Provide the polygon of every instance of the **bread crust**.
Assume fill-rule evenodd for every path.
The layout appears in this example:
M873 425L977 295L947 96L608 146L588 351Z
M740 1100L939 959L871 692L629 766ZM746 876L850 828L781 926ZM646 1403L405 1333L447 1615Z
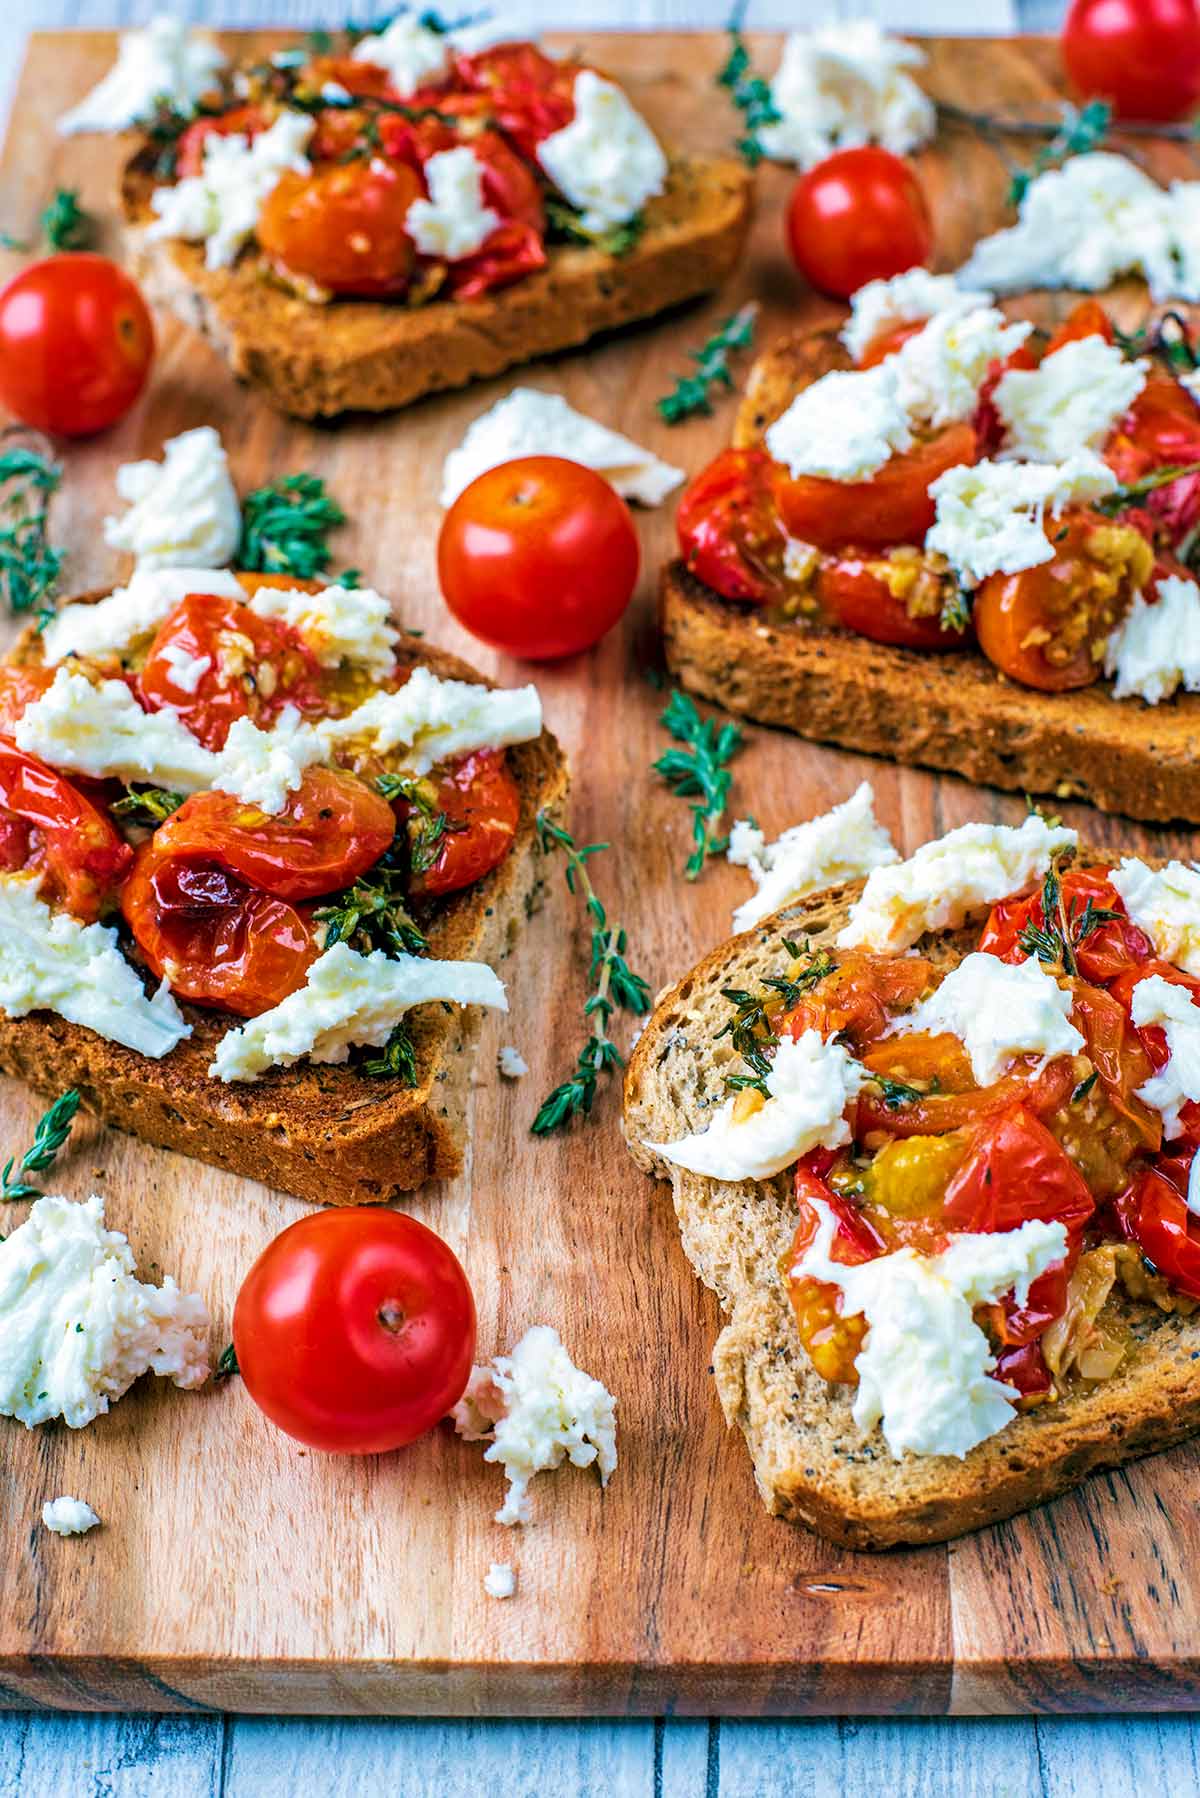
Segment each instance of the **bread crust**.
M801 1346L777 1263L790 1246L797 1219L787 1176L765 1183L710 1181L674 1166L646 1146L703 1127L706 1112L724 1097L723 1074L738 1058L716 1031L729 1015L721 988L753 986L765 968L785 958L783 936L832 945L862 882L797 902L715 949L659 1000L631 1058L626 1075L623 1127L631 1157L645 1171L670 1182L685 1251L700 1278L715 1291L727 1318L710 1359L726 1421L745 1435L761 1497L770 1513L804 1524L842 1546L870 1550L946 1540L1049 1500L1079 1484L1088 1475L1172 1445L1200 1430L1200 1316L1165 1315L1122 1298L1119 1309L1136 1345L1119 1372L1093 1389L1023 1413L960 1461L949 1457L892 1458L877 1431L864 1440L851 1417L851 1389L826 1385ZM921 951L946 964L975 946L977 929L923 938Z
M553 247L546 268L504 289L470 301L434 302L421 308L363 300L337 300L321 305L298 298L271 281L261 254L249 248L231 269L206 270L202 246L175 241L146 242L156 151L146 146L131 159L124 172L122 194L129 258L149 298L208 336L239 378L254 383L283 411L302 418L332 416L347 410L383 411L405 406L431 393L460 387L533 358L579 346L600 333L655 315L717 287L734 268L750 220L752 180L744 164L729 158L679 157L672 161L667 191L647 204L645 230L630 253L618 259L589 247Z
M111 1126L318 1204L384 1203L433 1179L454 1177L463 1166L466 1098L482 1016L478 1008L422 1006L410 1014L418 1077L411 1088L364 1076L345 1065L276 1067L253 1083L224 1084L206 1073L217 1042L238 1018L182 1003L194 1034L157 1062L49 1013L0 1019L0 1070L50 1094L74 1085L87 1108ZM485 880L439 904L428 932L431 958L500 962L512 949L522 925L538 907L544 885L536 819L539 809L561 818L569 790L569 765L555 738L546 730L538 740L507 751L522 799L517 835L509 855ZM480 682L484 677L457 657L404 636L395 648L400 666L423 664L439 677ZM14 653L19 660L40 659L39 639L27 632Z
M820 741L914 765L954 772L977 784L1084 801L1101 809L1155 822L1200 821L1200 695L1181 694L1154 707L1135 699L1114 701L1109 681L1068 693L1047 694L1010 681L976 648L939 655L879 645L852 632L804 623L774 625L756 610L724 602L676 560L665 567L660 581L659 618L668 666L689 690L734 712ZM742 447L753 445L805 384L847 361L832 332L818 331L786 338L755 364L733 438Z

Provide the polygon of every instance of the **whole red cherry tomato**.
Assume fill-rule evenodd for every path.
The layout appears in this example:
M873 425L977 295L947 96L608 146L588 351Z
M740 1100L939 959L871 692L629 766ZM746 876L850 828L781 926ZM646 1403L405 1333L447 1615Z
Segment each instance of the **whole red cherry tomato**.
M278 1428L313 1448L339 1453L376 1454L403 1446L431 1429L461 1398L470 1375L476 1340L475 1305L464 1271L447 1244L414 1218L383 1208L345 1206L312 1213L282 1231L255 1262L240 1289L233 1316L233 1340L239 1368L250 1397Z
M156 345L151 317L139 289L117 265L101 255L75 252L52 255L23 269L0 292L0 402L25 424L52 434L86 437L108 427L128 413L145 384Z
M464 888L487 875L505 858L515 838L521 810L520 790L509 769L504 751L484 750L447 765L435 782L434 813L444 815L447 827L436 846L433 861L424 866L413 860L409 891L424 896L443 895Z
M789 202L786 225L790 253L797 268L817 290L844 299L872 279L887 278L928 261L933 249L933 228L924 193L909 163L877 146L838 151L798 178Z
M1074 86L1082 96L1108 99L1119 118L1129 120L1173 120L1191 111L1200 96L1200 15L1195 0L1073 0L1063 29L1062 44L1065 67Z
M438 571L447 606L461 625L492 647L532 660L558 659L592 646L619 620L632 597L639 566L639 542L627 505L601 476L579 464L552 455L521 458L479 475L457 498L444 519L438 543Z

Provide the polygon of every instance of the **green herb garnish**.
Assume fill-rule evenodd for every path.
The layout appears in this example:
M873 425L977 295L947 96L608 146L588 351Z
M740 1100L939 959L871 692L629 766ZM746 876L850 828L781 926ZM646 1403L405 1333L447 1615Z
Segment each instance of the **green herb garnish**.
M433 866L440 852L447 834L463 830L465 826L459 822L452 823L447 814L436 807L436 792L431 783L417 776L395 773L385 773L376 778L377 791L390 803L401 797L411 808L408 829L410 867L412 874L425 873Z
M1133 481L1119 486L1113 492L1091 501L1095 509L1112 517L1149 494L1182 478L1200 473L1200 461L1186 464L1169 465L1155 469Z
M27 1172L44 1172L50 1168L69 1138L80 1103L80 1093L71 1088L55 1100L38 1122L33 1142L22 1158L17 1168L17 1179L12 1178L15 1157L10 1157L0 1175L0 1201L12 1201L42 1196L39 1188L21 1180L19 1176Z
M109 805L110 813L115 817L135 823L156 826L171 816L184 802L184 794L170 790L154 787L138 789L127 787L124 796Z
M716 77L718 84L728 91L735 107L741 112L745 127L745 134L736 141L736 148L750 166L757 166L766 153L759 136L762 127L779 121L781 116L774 104L770 84L752 71L750 54L742 33L747 0L738 0L727 28L731 45L728 58Z
M774 1012L785 1013L793 1009L803 995L836 970L836 963L827 949L813 951L808 941L802 946L785 937L783 946L791 962L805 963L795 975L763 977L758 993L742 989L722 989L722 995L734 1008L734 1015L716 1034L716 1041L729 1035L733 1046L758 1078L754 1081L738 1075L726 1076L726 1084L735 1087L738 1083L755 1085L766 1094L765 1077L770 1071L771 1059L777 1040L766 1005L771 1000Z
M241 1374L234 1345L230 1343L222 1352L217 1362L213 1375L214 1380L220 1380Z
M598 230L589 229L583 222L581 214L568 204L551 196L546 199L546 215L552 236L597 249L614 258L624 257L634 249L644 233L645 225L644 213L639 212L632 218L617 225Z
M1095 1069L1077 1085L1072 1094L1071 1101L1072 1105L1081 1102L1089 1094L1099 1078L1099 1071Z
M50 546L47 530L49 503L61 480L61 469L44 455L28 447L17 445L0 453L0 593L11 612L23 613L39 607L47 619L53 613L47 602L61 571L63 553Z
M1044 878L1041 896L1042 922L1038 925L1031 916L1017 937L1018 945L1028 955L1053 968L1060 968L1069 975L1078 975L1077 949L1102 925L1118 918L1121 914L1113 910L1095 906L1090 896L1081 908L1076 901L1066 902L1056 867L1052 862Z
M373 1078L384 1077L398 1078L406 1086L415 1086L417 1075L416 1052L406 1024L402 1019L394 1026L381 1055L366 1059L359 1063L359 1071Z
M878 1073L872 1073L870 1077L873 1083L879 1087L886 1107L894 1110L915 1102L925 1096L921 1089Z
M530 1128L535 1135L547 1135L569 1123L573 1117L590 1115L596 1095L599 1075L624 1065L624 1058L609 1035L608 1024L617 1007L640 1017L650 1009L648 982L630 969L625 956L628 941L623 927L610 925L603 905L594 890L585 864L609 846L604 843L577 845L569 832L539 811L536 824L543 855L562 850L566 857L565 879L569 893L582 896L592 927L589 978L592 990L583 1008L591 1027L572 1076L546 1096Z
M428 947L428 938L411 917L405 902L406 875L394 848L351 886L332 896L313 916L327 927L323 946L329 948L341 940L366 953L379 949L392 958L422 954Z
M1017 171L1013 176L1008 195L1009 205L1018 206L1024 197L1032 181L1053 167L1059 166L1073 156L1088 153L1096 149L1106 138L1112 119L1112 108L1106 101L1092 100L1080 110L1066 102L1062 107L1060 124L1050 141L1039 151L1029 169Z
M678 796L696 798L692 807L694 848L685 865L685 876L691 881L699 877L708 856L723 853L729 839L715 834L724 814L732 777L728 762L744 746L745 736L738 726L728 721L718 728L714 719L702 720L691 697L673 688L660 721L683 748L668 750L653 763L653 770L662 776Z
M962 633L966 631L971 621L971 596L963 587L956 587L942 605L939 622L943 630Z
M346 522L344 512L327 492L323 479L309 472L284 477L248 494L242 502L243 524L235 565L243 570L285 574L301 579L310 579L324 572L331 563L328 535Z
M673 391L659 399L656 405L660 414L668 423L676 423L696 413L710 414L712 410L711 391L716 384L732 390L734 378L728 363L728 352L748 347L752 342L758 303L750 302L725 321L700 349L688 353L697 365L697 373L679 378Z
M78 191L73 189L58 189L41 216L42 232L49 247L56 251L72 251L86 248L92 240L95 222L80 205Z

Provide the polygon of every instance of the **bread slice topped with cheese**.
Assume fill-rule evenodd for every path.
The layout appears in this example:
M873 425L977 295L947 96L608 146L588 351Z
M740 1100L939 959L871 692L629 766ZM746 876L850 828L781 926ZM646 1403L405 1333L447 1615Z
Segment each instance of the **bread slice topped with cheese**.
M659 610L669 666L688 688L735 711L807 736L1013 790L1083 798L1102 808L1152 820L1200 819L1200 588L1188 564L1200 521L1200 382L1193 347L1176 322L1152 324L1137 345L1118 336L1098 301L1082 301L1050 337L994 308L988 294L918 270L860 290L844 330L794 335L771 348L753 369L731 447L695 478L678 504L679 557L664 569Z
M185 94L155 113L123 175L122 198L130 256L149 297L207 333L235 371L287 412L304 417L393 409L655 315L718 286L735 265L748 221L752 177L738 160L668 153L617 82L575 59L554 60L495 24L446 29L432 15L401 12L379 33L346 35L319 53L299 46L252 67L217 72L204 95Z
M686 1254L727 1315L710 1358L726 1420L743 1431L767 1509L853 1548L945 1540L1056 1496L1095 1471L1173 1444L1200 1428L1200 1237L1192 1162L1200 1135L1200 875L1191 866L1099 857L1076 842L1075 833L1032 814L1021 827L968 824L900 861L872 842L868 878L794 901L715 950L660 999L628 1065L623 1126L634 1161L670 1184Z
M378 592L209 569L140 568L121 589L64 605L42 632L28 631L0 670L0 1068L51 1092L73 1085L107 1123L322 1204L383 1201L462 1166L466 1088L482 1009L510 1007L496 969L540 893L537 814L559 812L569 784L565 758L543 724L537 689L499 690L461 662L396 629Z

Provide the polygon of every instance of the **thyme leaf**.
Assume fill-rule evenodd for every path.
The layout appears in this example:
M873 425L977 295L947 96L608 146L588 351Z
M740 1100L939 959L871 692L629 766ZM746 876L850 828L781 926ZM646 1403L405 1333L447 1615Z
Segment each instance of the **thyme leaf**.
M645 230L645 217L642 211L623 223L600 230L589 229L583 222L581 214L562 200L549 196L546 200L546 215L552 236L593 247L614 258L625 257L636 247Z
M1018 946L1028 955L1051 967L1072 975L1078 974L1077 951L1096 929L1122 915L1115 910L1095 906L1090 896L1081 908L1076 901L1066 902L1056 865L1052 860L1044 879L1040 899L1041 922L1033 913L1017 937Z
M762 127L779 121L781 116L774 104L770 84L753 72L749 50L741 33L748 0L738 0L727 27L730 43L729 56L716 77L718 85L727 90L734 105L742 115L746 132L736 140L736 148L750 166L757 166L766 153L759 136Z
M17 443L0 453L0 593L11 612L23 613L40 606L49 614L48 600L61 570L63 553L50 545L47 528L50 500L61 482L61 468L37 450Z
M123 797L112 802L109 807L110 813L115 817L136 823L156 826L166 820L183 804L185 796L181 793L166 789L149 787L138 789L127 786Z
M966 631L971 621L971 596L967 590L961 587L956 587L943 603L939 621L942 629L961 633Z
M1114 516L1147 495L1184 477L1200 473L1200 461L1183 464L1176 464L1160 467L1151 471L1134 481L1118 486L1114 491L1091 502L1098 511L1110 516Z
M407 954L419 955L428 948L428 938L410 916L405 900L407 880L396 845L353 884L329 898L313 917L326 927L325 948L342 941L367 953L378 948L394 959Z
M398 773L384 773L376 778L377 791L390 803L402 798L410 808L408 827L410 869L413 874L425 873L435 864L447 833L462 831L466 827L462 823L452 822L446 813L436 808L436 790L430 782L417 776Z
M873 1083L879 1087L886 1108L894 1110L915 1102L925 1096L919 1088L877 1073L872 1073L870 1077Z
M722 995L734 1008L733 1015L716 1034L716 1041L729 1035L733 1047L760 1080L745 1083L758 1085L765 1094L765 1080L777 1040L771 1017L791 1011L802 997L835 970L837 965L829 951L823 948L814 951L808 941L801 945L783 938L783 946L792 963L804 963L795 974L764 977L758 992L741 989L722 989ZM744 1076L726 1076L726 1084L735 1088Z
M17 1179L12 1178L15 1157L10 1157L0 1174L0 1202L41 1197L39 1188L20 1179L25 1172L39 1173L48 1170L69 1138L80 1103L80 1094L76 1089L70 1089L53 1102L38 1122L32 1144L22 1157L17 1169Z
M1008 195L1009 204L1016 207L1020 204L1033 180L1053 167L1057 167L1073 156L1091 152L1106 139L1112 119L1112 107L1104 100L1092 100L1080 110L1069 103L1064 103L1061 110L1061 121L1050 141L1039 150L1029 168L1014 173Z
M214 1380L218 1381L241 1374L234 1345L232 1341L222 1352L217 1362L213 1375Z
M728 352L749 347L752 341L758 307L756 302L750 302L724 322L699 350L688 352L698 369L695 374L679 377L673 391L657 400L657 409L666 422L673 424L697 413L708 414L712 413L711 390L718 385L732 390L734 378L728 362Z
M732 775L728 764L746 741L740 727L728 721L718 728L714 719L702 720L692 698L674 688L659 721L684 748L669 749L653 763L653 769L668 783L676 795L696 799L692 807L694 848L685 865L685 876L691 881L699 877L708 856L724 852L728 838L716 835L725 811Z
M393 1028L381 1055L363 1060L359 1065L359 1071L370 1077L385 1077L398 1078L406 1086L416 1085L417 1070L415 1049L405 1021L401 1020Z
M80 205L78 191L73 189L58 189L41 216L41 228L48 246L54 251L72 251L86 248L92 240L94 232L94 220Z
M308 472L281 478L248 494L242 502L243 524L235 565L244 570L286 574L308 580L325 571L331 563L328 535L347 521L341 508L326 491L324 480Z

